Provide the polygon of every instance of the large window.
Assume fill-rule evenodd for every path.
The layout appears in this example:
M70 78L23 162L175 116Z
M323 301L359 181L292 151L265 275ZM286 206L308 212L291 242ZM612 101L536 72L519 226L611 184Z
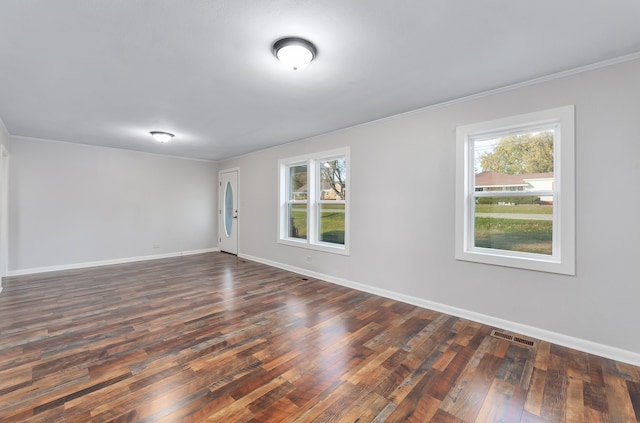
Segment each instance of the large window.
M456 220L456 259L575 275L574 184L574 106L560 108L465 126L457 128L458 151Z
M345 148L316 154L280 160L279 167L280 197L278 239L280 243L348 255L348 211L349 149Z

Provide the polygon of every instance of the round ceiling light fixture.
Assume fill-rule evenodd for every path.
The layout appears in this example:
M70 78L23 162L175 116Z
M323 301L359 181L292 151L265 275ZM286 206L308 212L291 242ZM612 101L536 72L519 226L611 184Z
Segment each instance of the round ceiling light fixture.
M151 131L150 133L155 140L162 143L165 143L171 140L174 136L174 134L168 132L158 131Z
M273 45L273 54L284 64L288 67L294 70L299 70L304 68L317 56L317 49L312 43L305 39L294 37L288 37L276 41Z

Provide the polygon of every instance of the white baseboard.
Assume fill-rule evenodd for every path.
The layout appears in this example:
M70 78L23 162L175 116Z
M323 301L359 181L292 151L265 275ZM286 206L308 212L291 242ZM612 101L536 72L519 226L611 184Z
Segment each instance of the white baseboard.
M240 253L239 257L289 271L380 296L474 321L480 323L514 332L559 345L618 361L640 366L640 354L630 351L538 328L463 309L458 308L387 290L370 286L340 278L269 260Z
M219 248L209 248L207 249L203 249L169 253L144 256L123 258L80 263L33 268L8 271L6 276L20 276L39 273L64 270L71 270L92 267L108 265L128 263L166 258L220 251Z

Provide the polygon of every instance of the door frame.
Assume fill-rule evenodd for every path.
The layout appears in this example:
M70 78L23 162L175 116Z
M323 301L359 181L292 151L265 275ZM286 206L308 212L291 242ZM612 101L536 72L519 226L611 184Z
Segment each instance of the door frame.
M8 240L8 199L8 191L9 187L8 183L9 173L9 152L4 145L0 145L0 291L2 291L2 279L8 275L8 264L9 254L8 249L9 245Z
M239 210L240 208L240 167L233 167L220 170L218 176L218 190L219 188L218 197L218 225L219 245L218 249L222 251L220 247L222 234L224 233L224 227L223 229L224 222L222 218L222 207L224 203L222 185L221 187L222 174L226 173L237 172L237 183L234 194L237 204ZM240 212L238 212L238 216L235 220L236 222L237 254L238 257L240 253L240 219Z

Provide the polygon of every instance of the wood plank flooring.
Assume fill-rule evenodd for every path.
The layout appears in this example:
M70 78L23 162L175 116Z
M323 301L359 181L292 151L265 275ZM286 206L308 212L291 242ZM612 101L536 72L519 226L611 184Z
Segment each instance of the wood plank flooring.
M0 299L0 422L386 422L640 422L640 368L543 342L531 349L489 336L491 327L287 272L218 252L177 258L8 278Z

